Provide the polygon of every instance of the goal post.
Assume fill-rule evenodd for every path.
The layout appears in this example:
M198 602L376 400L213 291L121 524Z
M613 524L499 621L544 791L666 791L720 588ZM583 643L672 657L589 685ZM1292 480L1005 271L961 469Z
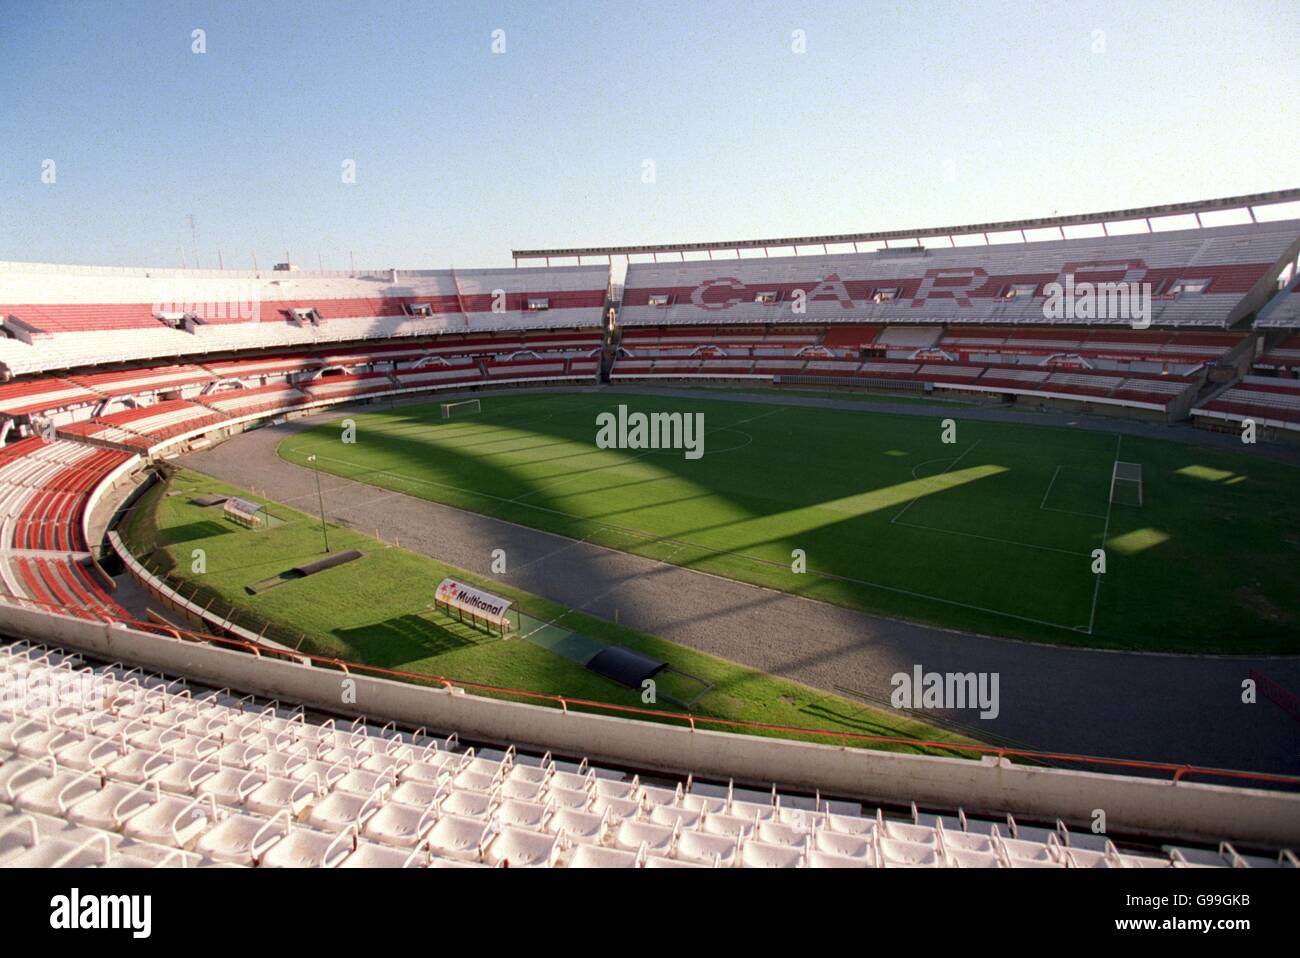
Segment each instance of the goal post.
M478 413L481 411L480 400L476 399L447 402L441 403L441 417L445 420L461 415Z
M1110 493L1110 502L1126 505L1143 506L1144 490L1141 464L1116 460L1114 463Z

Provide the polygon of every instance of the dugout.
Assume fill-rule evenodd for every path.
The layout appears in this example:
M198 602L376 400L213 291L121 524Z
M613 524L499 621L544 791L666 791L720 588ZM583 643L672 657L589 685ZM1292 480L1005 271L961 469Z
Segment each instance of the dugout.
M223 512L226 518L246 528L261 529L268 525L265 507L257 503L237 497L230 497L225 500L223 507Z
M595 654L586 664L586 668L629 688L641 688L644 681L652 678L668 668L668 663L620 646L609 645Z

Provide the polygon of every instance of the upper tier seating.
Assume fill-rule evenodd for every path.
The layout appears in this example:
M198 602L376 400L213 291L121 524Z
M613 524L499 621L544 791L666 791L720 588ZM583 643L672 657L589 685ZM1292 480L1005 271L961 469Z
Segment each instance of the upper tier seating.
M1254 323L1256 328L1300 328L1300 269L1295 274L1278 295L1271 300L1260 312Z
M919 252L898 248L858 254L812 255L670 263L631 263L618 320L625 327L643 325L795 322L914 323L1045 323L1046 284L1074 282L1150 284L1152 324L1226 327L1262 305L1283 265L1296 252L1300 220L1202 229L1040 242L925 249ZM1130 316L1091 319L1093 324L1130 325ZM794 313L798 289L806 296L806 313ZM1058 321L1075 324L1082 320L1067 316Z
M378 340L455 333L600 327L609 281L608 267L593 266L460 271L441 270L340 274L78 267L3 262L0 266L0 319L15 338L0 338L0 361L18 374L150 359L193 357L243 350L301 348L366 339Z
M90 665L64 650L22 644L0 645L0 680L22 688L90 689L61 696L59 708L43 706L37 694L0 699L0 867L144 867L217 864L247 867L815 867L1048 868L1295 867L1290 850L1243 855L1227 842L1212 850L1179 844L1132 846L1064 825L1019 823L1012 815L969 816L962 810L895 814L860 802L808 796L774 786L762 791L700 781L684 773L651 781L621 770L507 748L463 747L457 735L435 736L365 722L323 721L299 710L116 665Z

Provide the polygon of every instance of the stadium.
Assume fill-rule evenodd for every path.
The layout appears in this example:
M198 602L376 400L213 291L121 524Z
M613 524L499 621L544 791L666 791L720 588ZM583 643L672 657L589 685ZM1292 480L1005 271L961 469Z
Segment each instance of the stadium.
M500 249L509 266L315 269L287 257L267 268L51 263L9 259L0 269L0 863L17 868L702 868L1293 869L1300 865L1300 188L1147 205L852 233Z

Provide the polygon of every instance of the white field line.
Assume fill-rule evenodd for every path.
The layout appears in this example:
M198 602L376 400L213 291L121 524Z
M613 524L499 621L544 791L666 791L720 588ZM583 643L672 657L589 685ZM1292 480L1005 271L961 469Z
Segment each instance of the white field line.
M1102 519L1105 517L1101 514L1083 513L1070 510L1057 509L1052 507L1046 507L1042 510L1062 514L1069 515L1077 517L1095 519Z
M1062 467L1061 465L1058 465L1047 488L1040 504L1040 509L1045 509L1047 500Z
M1034 544L1003 538L906 522L896 523L904 527L944 534L961 536L994 542L1012 545L1024 548L1057 553L1065 555L1087 557L1091 553L1080 553L1069 550L1049 546Z
M1040 510L1075 516L1077 517L1098 519L1105 518L1101 515L1097 514L1086 513L1046 506L1046 503L1056 480L1063 465L1058 465L1048 486L1040 505Z
M1103 574L1094 574L1094 592L1087 630L1087 634L1091 635L1094 629L1096 610ZM1108 495L1108 501L1100 547L1104 550L1107 542L1113 495ZM1117 434L1114 459L1118 462L1122 440L1122 434Z
M964 458L978 446L982 440L978 439L962 453L952 460L947 467L938 474L934 479L946 473L954 467ZM906 504L895 516L890 519L891 524L896 522L919 500L927 493L922 492Z

